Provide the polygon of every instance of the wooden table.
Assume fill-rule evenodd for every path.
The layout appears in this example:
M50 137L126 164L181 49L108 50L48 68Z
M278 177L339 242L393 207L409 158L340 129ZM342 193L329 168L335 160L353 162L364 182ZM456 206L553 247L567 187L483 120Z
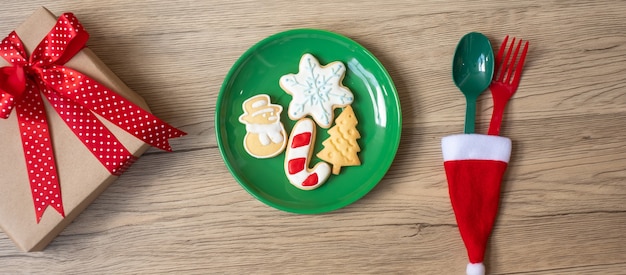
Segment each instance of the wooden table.
M464 99L451 80L451 59L457 42L466 32L481 31L497 46L507 33L532 42L519 90L507 108L502 134L513 141L512 159L503 183L500 211L489 245L486 263L489 274L626 274L626 1L342 1L132 1L111 0L105 1L53 1L46 6L53 12L73 11L91 34L90 47L124 81L147 100L155 114L190 134L172 141L175 152L165 153L152 148L56 238L44 252L20 253L6 236L0 234L0 273L92 273L310 274L464 274L467 260L449 200L440 147L441 137L463 131ZM395 83L401 101L403 117L401 143L393 165L379 184L366 197L340 210L320 215L297 215L276 210L254 199L231 177L218 151L214 126L215 102L226 73L244 51L268 35L293 28L327 29L348 36L368 48L385 65ZM39 6L41 1L5 1L0 7L0 32L7 34ZM479 100L478 131L485 132L492 109L488 92Z

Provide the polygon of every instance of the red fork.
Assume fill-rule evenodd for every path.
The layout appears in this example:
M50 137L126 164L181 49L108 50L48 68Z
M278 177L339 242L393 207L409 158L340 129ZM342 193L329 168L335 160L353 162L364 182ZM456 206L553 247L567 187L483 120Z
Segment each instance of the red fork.
M518 54L522 43L521 38L515 46L515 37L511 42L504 59L502 60L509 36L507 35L503 41L495 58L495 62L496 74L489 87L491 92L494 103L493 111L488 133L490 135L499 135L502 118L507 103L516 91L519 85L522 70L529 45L528 41L525 42L521 55L517 61ZM512 56L511 54L514 46L516 48Z

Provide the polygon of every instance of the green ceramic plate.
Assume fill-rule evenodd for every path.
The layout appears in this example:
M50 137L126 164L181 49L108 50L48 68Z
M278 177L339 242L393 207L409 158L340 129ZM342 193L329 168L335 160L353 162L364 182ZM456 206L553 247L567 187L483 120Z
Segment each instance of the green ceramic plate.
M393 82L384 67L369 51L351 39L328 31L308 29L297 29L276 34L261 41L243 54L231 69L225 79L217 100L215 122L217 141L220 152L229 170L242 187L257 199L275 208L295 213L310 214L332 211L350 204L361 198L377 185L389 168L396 154L401 134L401 116L399 100ZM359 154L362 164L358 166L343 167L339 175L331 175L325 184L311 191L300 190L289 183L284 172L284 152L270 159L255 159L244 150L243 141L246 132L245 126L237 120L243 112L242 103L251 96L262 93L270 95L272 103L282 105L284 109L280 116L288 136L295 122L287 117L287 107L292 97L281 89L278 82L282 75L298 72L299 60L304 53L311 53L323 66L333 61L341 61L348 67L343 84L353 92L355 98L352 106L359 121L357 128L361 135L357 142L362 150ZM327 130L317 126L317 137L313 155L323 149L322 142L328 137ZM310 167L321 160L313 156ZM341 112L339 107L335 113L335 117Z

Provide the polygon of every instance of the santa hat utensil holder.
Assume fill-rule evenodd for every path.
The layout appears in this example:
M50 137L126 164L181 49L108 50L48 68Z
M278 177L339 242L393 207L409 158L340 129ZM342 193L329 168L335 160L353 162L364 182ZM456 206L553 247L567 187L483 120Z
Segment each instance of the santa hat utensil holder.
M477 275L486 274L483 262L488 239L491 233L498 209L500 192L500 184L508 164L511 152L511 140L505 137L475 134L460 134L443 137L442 142L442 148L445 170L448 183L450 198L461 236L466 247L470 263L467 266L467 275Z

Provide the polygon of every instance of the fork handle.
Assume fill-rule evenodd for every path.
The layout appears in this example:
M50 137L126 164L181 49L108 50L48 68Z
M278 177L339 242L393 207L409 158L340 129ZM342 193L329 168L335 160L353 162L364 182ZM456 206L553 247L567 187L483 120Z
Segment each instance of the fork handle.
M501 126L502 116L503 118L504 109L505 109L503 105L495 104L494 107L488 131L488 135L499 135Z
M511 96L507 93L496 89L496 92L492 91L492 95L494 104L494 106L490 123L488 131L488 135L499 135L503 116L505 108Z

